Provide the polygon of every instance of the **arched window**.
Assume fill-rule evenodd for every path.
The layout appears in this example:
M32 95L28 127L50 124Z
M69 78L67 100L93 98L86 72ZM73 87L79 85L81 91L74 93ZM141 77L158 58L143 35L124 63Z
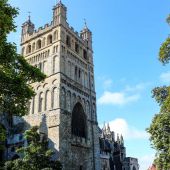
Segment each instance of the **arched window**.
M74 107L72 113L72 120L71 124L72 130L72 134L76 136L86 138L87 134L86 129L86 116L85 114L82 106L81 103L78 102Z
M54 37L53 40L58 40L58 31L55 31L53 37Z
M42 112L43 110L43 94L42 91L39 95L39 99L38 112Z
M27 48L26 52L27 54L31 53L31 45L28 45Z
M39 39L36 44L36 49L40 49L42 45L42 43L40 39Z
M46 93L45 98L45 110L50 110L51 108L51 95L49 89Z
M35 50L35 43L33 43L32 48L32 52L36 51Z
M52 94L52 106L55 110L57 107L57 101L58 103L57 98L57 88L54 88Z
M47 40L47 45L51 44L52 42L52 35L50 35L52 34L48 35Z

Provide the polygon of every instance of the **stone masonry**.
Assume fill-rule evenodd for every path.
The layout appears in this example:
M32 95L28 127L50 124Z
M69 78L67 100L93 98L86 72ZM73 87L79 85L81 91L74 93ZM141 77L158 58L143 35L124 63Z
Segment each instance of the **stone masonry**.
M35 97L29 102L29 114L24 118L28 124L32 126L36 125L40 126L40 131L49 137L49 147L55 151L55 158L60 160L63 165L64 170L100 170L99 155L99 135L96 110L96 97L94 79L93 52L92 45L92 34L85 23L85 26L79 35L67 22L67 9L61 1L54 6L52 22L36 30L34 25L31 21L30 17L22 26L21 46L22 50L22 54L30 64L41 69L47 76L43 82L39 83L30 83L36 93Z

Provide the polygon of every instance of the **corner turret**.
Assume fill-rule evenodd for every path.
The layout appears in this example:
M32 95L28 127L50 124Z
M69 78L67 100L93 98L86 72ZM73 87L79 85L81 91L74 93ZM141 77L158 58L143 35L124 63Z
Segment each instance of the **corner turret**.
M62 4L61 0L59 2L59 3L56 4L53 9L53 23L54 25L58 25L61 24L65 26L67 19L67 9L63 3Z
M30 16L29 14L28 19L24 24L23 22L22 29L21 43L22 43L26 37L32 35L34 31L35 27L33 23L31 21Z
M87 45L90 50L92 50L92 32L88 29L86 21L85 20L85 25L83 29L80 33L81 38L88 43L87 44Z

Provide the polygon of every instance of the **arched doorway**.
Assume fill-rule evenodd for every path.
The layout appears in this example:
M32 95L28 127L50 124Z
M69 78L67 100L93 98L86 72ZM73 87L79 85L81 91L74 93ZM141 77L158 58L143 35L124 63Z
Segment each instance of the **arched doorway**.
M72 120L71 124L72 130L72 134L76 136L86 138L87 136L86 120L86 116L85 114L82 106L81 103L77 102L79 103L76 103L73 109L72 114Z

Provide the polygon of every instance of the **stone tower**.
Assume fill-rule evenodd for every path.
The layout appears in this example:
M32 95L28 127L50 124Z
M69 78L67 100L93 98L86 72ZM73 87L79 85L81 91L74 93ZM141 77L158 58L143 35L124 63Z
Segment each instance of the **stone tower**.
M22 54L30 64L41 69L47 76L44 82L31 84L37 95L29 102L29 114L24 119L32 126L36 125L40 126L40 132L48 136L49 142L49 147L55 151L55 158L60 160L63 165L64 170L100 170L99 157L99 136L96 109L96 97L94 81L93 51L92 46L92 34L86 24L82 31L78 34L67 22L67 9L61 1L55 5L53 9L53 18L51 23L39 28L38 30L35 30L34 25L31 21L30 17L22 26L22 36L21 40Z

